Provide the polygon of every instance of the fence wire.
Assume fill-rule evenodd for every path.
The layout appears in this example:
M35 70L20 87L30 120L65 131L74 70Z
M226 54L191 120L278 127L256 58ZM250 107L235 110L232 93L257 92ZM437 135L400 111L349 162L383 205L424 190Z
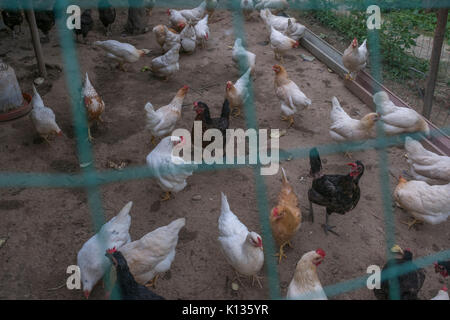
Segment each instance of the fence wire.
M126 168L120 171L110 170L96 171L91 145L88 141L86 113L81 96L81 79L76 47L71 31L66 26L66 8L70 5L77 5L84 9L89 8L98 8L97 1L86 0L80 1L57 0L55 9L58 34L63 58L66 81L70 97L77 148L78 159L82 169L80 174L54 174L39 172L29 173L0 171L0 188L22 187L45 188L84 188L88 195L88 203L91 214L94 232L98 232L105 221L100 186L110 183L141 179L153 179L156 173L146 166ZM389 184L389 168L387 152L388 148L399 144L398 136L387 138L380 123L377 123L377 138L369 140L363 145L357 142L336 143L316 146L322 156L336 153L377 149L379 169L386 235L386 256L388 260L393 257L390 249L395 243L395 223L393 215L391 192ZM260 173L261 163L258 157L258 164L252 165L261 229L264 245L266 275L268 279L270 299L281 299L278 275L275 261L272 257L276 251L269 221L270 204L265 179ZM426 267L438 260L450 260L450 250L444 250L428 256L415 259L411 262L389 268L382 274L382 280L390 280L390 297L395 300L400 298L397 276ZM448 8L449 1L430 1L414 0L390 1L386 0L374 1L343 1L339 4L364 12L369 5L378 5L383 9ZM369 30L368 37L371 65L370 72L374 79L382 83L382 69L379 30ZM217 10L227 10L233 12L232 22L236 38L241 38L245 44L244 18L240 8L240 0L218 1ZM369 275L365 274L360 277L343 281L324 287L325 293L330 297L365 287ZM55 3L51 0L31 1L27 0L0 0L0 9L46 9ZM244 110L247 128L258 129L258 124L252 82L248 86L250 97L245 103ZM154 8L193 8L199 5L203 0L184 1L180 0L161 1L156 0ZM323 9L322 1L304 0L289 1L289 10L306 10ZM217 164L209 165L201 163L196 171L232 170L250 166L247 164ZM309 158L310 147L305 148L299 147L280 154L280 160ZM143 7L143 0L109 0L111 6L116 8L127 7ZM450 135L450 127L443 126L439 129L445 134ZM419 134L409 134L418 141L425 138ZM259 158L259 142L249 148L256 149ZM104 277L107 287L111 284L109 277ZM121 296L111 296L116 299Z

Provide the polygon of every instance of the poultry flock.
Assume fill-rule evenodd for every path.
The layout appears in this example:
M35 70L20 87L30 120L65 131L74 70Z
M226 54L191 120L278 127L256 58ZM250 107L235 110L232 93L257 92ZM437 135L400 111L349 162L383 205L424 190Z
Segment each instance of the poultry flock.
M81 268L82 289L86 298L109 270L115 271L115 286L120 289L123 299L165 299L149 290L159 275L169 270L176 256L179 234L187 220L181 217L148 233L138 240L132 241L129 232L132 219L130 213L134 202L128 202L116 216L102 226L100 230L84 243L77 255L77 265ZM256 55L248 50L243 39L235 38L232 59L241 77L224 83L224 97L220 117L211 118L212 109L207 102L194 102L195 120L201 122L202 133L209 129L216 129L224 134L223 147L226 143L225 132L233 122L233 117L242 117L242 111L248 101L251 83L255 78L255 70L273 68L274 93L279 101L282 120L288 121L288 130L294 123L294 116L314 108L314 103L302 90L308 91L303 84L294 82L284 64L283 55L299 46L305 28L297 19L276 15L289 7L286 0L241 0L241 7L245 19L251 19L254 12L258 10L276 60L273 66L258 65ZM450 213L450 158L427 151L418 140L408 137L405 141L406 157L410 166L408 175L411 180L400 177L393 196L396 204L414 216L414 222L445 223ZM183 113L182 105L190 87L185 85L176 92L172 100L166 105L156 108L148 101L140 112L146 121L153 148L146 158L146 162L163 193L161 201L168 201L186 188L188 178L195 173L196 165L173 155L174 148L190 143L185 137L172 135ZM208 47L208 41L217 35L209 29L218 0L206 0L193 9L167 9L168 25L156 25L152 31L156 42L161 48L161 55L152 59L149 69L155 77L167 81L179 72L183 54L193 54ZM415 111L395 105L386 92L379 92L372 97L378 111L356 119L350 117L336 97L329 93L331 103L329 132L331 140L339 143L350 141L362 144L376 137L376 123L380 123L386 135L397 135L403 133L421 133L428 136L430 132L428 125ZM363 208L357 206L364 189L364 164L357 160L348 164L351 169L347 175L324 174L318 149L314 148L310 150L310 174L313 179L308 195L310 224L314 222L313 203L325 207L324 231L339 235L328 223L330 214L362 214ZM271 239L247 228L237 217L246 215L241 211L232 212L225 193L221 193L221 204L218 221L218 243L237 280L242 284L241 275L248 276L262 288L260 273L266 259L274 259L265 254L263 244ZM278 263L285 257L284 246L297 234L302 234L302 213L300 199L295 191L295 180L289 182L286 171L281 167L281 188L276 205L267 214L275 241L279 247ZM325 250L304 251L297 264L287 291L286 299L327 299L326 291L322 288L317 269L325 259ZM105 39L94 43L95 47L102 49L109 60L118 63L119 70L126 72L125 66L146 58L152 52L147 49L139 49L128 43ZM51 108L45 105L35 86L30 117L38 134L50 144L52 135L63 135ZM103 122L101 116L108 108L86 73L82 95L87 114L89 141L96 143L89 128L95 123ZM369 53L365 39L360 46L355 38L343 54L343 64L348 70L346 81L352 81L366 65ZM425 279L422 268L398 277L401 299L416 299ZM107 35L111 35L116 13L107 0L99 2L99 16ZM35 12L38 25L48 42L48 32L55 23L52 11ZM74 32L86 40L93 24L91 9L86 9L81 16L81 29ZM23 20L19 11L2 11L4 23L13 31ZM392 252L400 253L401 257L389 260L383 270L390 266L412 261L411 249L402 250L397 245ZM380 289L374 290L375 298L389 299L389 285L385 280ZM448 277L448 262L440 261L435 263L436 272ZM449 299L445 287L433 299ZM151 15L154 2L148 0L147 11ZM210 142L200 146L206 148Z

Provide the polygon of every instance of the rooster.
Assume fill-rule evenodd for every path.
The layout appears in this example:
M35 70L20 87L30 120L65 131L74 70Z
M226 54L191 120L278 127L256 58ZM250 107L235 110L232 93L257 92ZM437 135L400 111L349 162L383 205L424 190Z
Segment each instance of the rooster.
M81 280L85 297L88 298L92 289L95 285L103 276L110 265L109 260L104 256L104 252L111 247L119 248L123 245L131 241L129 230L131 222L131 216L129 215L133 202L128 202L116 216L102 226L98 233L91 237L88 241L84 243L77 256L77 265L79 266L81 274Z
M323 289L317 274L317 267L321 264L325 257L325 253L322 249L319 249L305 253L297 263L293 278L289 285L286 298L289 299L327 300L327 297Z
M112 25L114 22L116 18L116 12L115 8L111 6L109 0L100 0L98 4L98 8L99 18L103 25L104 25L106 32L106 36L108 36L112 33L111 30Z
M282 258L286 256L283 249L286 244L292 247L290 241L300 227L302 218L301 211L299 207L299 200L288 180L285 171L282 167L282 188L278 198L278 203L272 210L269 218L273 236L280 247L278 255L280 264Z
M178 244L178 235L180 231L185 225L185 218L180 218L167 225L156 229L148 233L138 240L126 244L118 249L122 253L128 264L131 273L137 282L142 285L155 286L158 275L169 270L175 257L177 242Z
M416 181L417 180L424 181L430 184L445 184L450 182L450 157L443 155L439 155L427 150L417 141L409 137L406 137L405 142L405 148L407 152L406 157L409 164L410 173Z
M136 49L133 45L126 43L122 43L115 40L107 40L105 41L97 41L93 44L101 48L107 52L107 57L118 62L119 63L118 67L123 71L126 71L124 67L124 63L134 63L138 61L142 57L150 52L149 50L145 49L140 49L142 50Z
M338 143L348 141L358 141L363 143L374 135L374 127L377 120L378 122L379 117L377 113L370 113L366 115L360 120L352 119L341 106L337 98L333 96L332 100L331 121L330 131L329 132L332 139Z
M181 47L183 51L189 54L193 53L196 49L197 41L196 31L193 25L188 24L183 30L180 34L180 41Z
M251 69L251 73L253 76L255 72L256 62L256 56L255 54L251 52L246 50L242 44L242 39L238 38L235 41L233 48L232 55L232 60L235 64L238 69L242 70L246 70Z
M282 104L281 110L284 117L281 119L284 121L289 121L289 127L294 124L294 120L293 115L297 112L297 108L301 107L306 108L311 105L311 101L300 89L293 81L289 79L288 74L284 67L280 65L274 65L272 68L275 73L275 77L274 84L276 94L278 98Z
M202 121L202 137L205 132L209 129L215 129L219 130L222 134L223 140L222 147L225 152L226 138L226 131L229 126L229 116L230 112L229 103L226 98L222 106L221 114L219 118L211 118L210 111L208 105L200 101L198 102L194 102L194 109L197 115L196 116L195 121ZM203 141L202 148L206 148L206 147L213 142ZM195 148L194 141L194 124L191 132L192 142Z
M150 69L154 76L165 79L163 81L168 81L171 76L176 73L179 69L179 53L181 46L178 42L172 46L172 48L163 55L158 57L154 58L151 63Z
M272 26L271 25L271 29L270 40L271 47L274 51L275 57L276 60L280 60L283 65L284 63L283 55L288 51L293 48L297 48L299 46L299 42L285 35L278 31Z
M322 165L317 148L312 148L309 156L310 160L311 174L314 178L312 185L308 192L308 197L310 204L310 214L309 218L313 223L314 217L312 203L326 207L326 223L322 226L327 235L329 230L332 234L338 235L328 223L329 217L332 213L345 214L355 208L359 201L360 197L360 192L359 181L364 172L364 165L359 161L347 164L351 167L351 172L346 175L323 175L321 172Z
M415 110L405 107L396 106L390 99L387 93L383 91L380 91L373 96L373 100L379 110L378 112L381 116L381 118L386 135L394 135L404 133L422 132L424 134L429 137L430 131L428 124Z
M181 35L176 32L177 31L164 25L158 25L154 27L152 31L155 36L155 38L157 42L161 47L163 54L170 50L175 44L180 44L181 40Z
M247 228L230 209L226 196L221 192L221 213L218 221L219 233L218 240L221 246L224 255L227 261L234 269L236 274L236 278L240 281L240 274L247 276L252 276L252 285L257 281L262 289L262 285L257 275L264 263L264 257L262 241L261 237L256 232L250 232Z
M354 80L355 78L354 74L358 72L366 66L369 53L366 46L367 39L358 47L358 42L356 38L355 38L350 45L344 52L342 58L343 63L349 72L346 74L345 79L350 80Z
M399 292L401 300L418 300L418 294L425 280L425 274L424 270L419 268L413 264L416 269L405 274L395 277L398 282ZM413 255L409 249L402 250L397 244L390 251L400 254L401 258L394 258L389 260L382 268L381 277L383 278L387 269L396 266L400 267L406 263L412 263ZM382 300L388 300L390 297L390 287L389 280L381 281L381 289L374 289L374 294L377 299Z
M90 127L96 122L103 122L101 116L105 109L105 104L92 85L89 79L87 71L86 74L85 83L84 87L83 92L84 101L88 116L88 137L91 142L93 139L91 135Z
M41 97L33 84L33 91L34 95L30 103L32 107L32 111L30 113L30 117L35 128L39 135L46 141L50 144L48 139L50 136L55 134L62 137L62 132L58 125L57 126L55 115L52 109L45 106Z
M208 16L208 15L208 14L194 26L197 40L197 43L201 44L202 48L205 48L206 44L206 40L207 42L209 38Z
M414 218L412 222L402 222L410 228L416 223L420 223L424 221L433 225L445 222L450 215L450 202L448 198L450 194L450 183L445 185L437 185L431 186L425 182L421 181L408 181L400 176L393 195L395 200L400 207L412 214Z
M171 199L171 192L178 192L184 189L187 184L186 179L193 174L196 167L196 164L189 164L183 159L172 154L173 147L180 144L185 143L184 137L168 136L161 140L161 142L147 155L146 160L147 165L152 171L156 179L158 184L165 193L161 198L162 201L166 201Z
M170 103L162 107L155 111L153 105L148 101L145 108L147 119L147 129L149 129L152 135L152 142L154 146L156 143L156 137L163 137L171 133L175 128L177 122L181 117L181 110L184 99L188 91L189 87L184 85L177 93Z
M439 290L438 294L430 300L450 300L447 287L444 286L441 290Z
M251 70L249 67L247 70L234 84L229 80L226 84L226 99L229 101L231 109L237 112L233 115L236 117L240 115L242 106L244 105L249 95L248 91L248 87L250 80L250 76Z
M137 283L130 271L126 260L120 251L117 251L115 247L107 250L105 256L110 260L116 271L118 289L119 291L121 300L165 300L164 298L154 293L144 286Z

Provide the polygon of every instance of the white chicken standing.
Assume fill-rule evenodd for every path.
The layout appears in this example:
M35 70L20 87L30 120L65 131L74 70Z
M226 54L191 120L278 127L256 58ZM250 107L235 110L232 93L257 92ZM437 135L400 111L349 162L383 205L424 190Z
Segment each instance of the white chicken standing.
M97 41L93 44L101 48L107 52L107 57L118 62L119 63L118 67L123 71L125 71L124 66L125 63L134 63L138 61L141 57L149 53L151 51L147 49L137 49L132 45L127 43L123 43L115 40L107 40L105 41Z
M405 148L407 152L406 157L409 164L409 171L415 180L424 181L430 184L446 184L450 182L450 157L439 155L425 149L421 144L421 143L409 137L406 137L405 142Z
M118 250L122 253L126 260L131 273L139 284L145 285L150 281L149 285L154 286L158 275L169 270L175 257L179 231L185 226L185 218L180 218L167 225L156 229L148 233L138 240L129 243L123 246Z
M155 111L153 106L149 101L145 106L146 115L147 119L147 129L149 129L152 135L152 143L156 144L155 137L163 137L171 133L175 128L177 122L181 117L181 110L184 99L188 91L189 87L188 86L184 86L178 90L175 96L168 105L162 107Z
M242 106L244 105L246 100L247 100L249 95L248 91L248 87L250 80L250 76L251 70L249 67L247 70L234 84L229 80L226 84L226 98L228 99L230 106L231 110L238 110L234 115L236 117L240 115Z
M393 195L396 202L399 206L410 213L415 218L410 222L406 223L410 229L415 224L425 221L426 222L433 225L441 223L447 220L450 215L450 203L449 199L450 191L450 183L445 185L437 185L431 186L425 182L412 180L413 181L408 181L402 177L400 177Z
M207 40L208 42L209 36L208 17L209 17L207 13L204 18L199 21L195 26L195 31L197 39L197 43L201 44L201 45L203 49L206 45Z
M57 126L55 115L52 109L45 106L41 97L33 84L33 97L30 103L32 107L32 111L30 113L30 118L36 130L41 137L50 144L48 138L52 135L57 134L55 135L61 136L62 132L58 125Z
M179 53L181 46L179 43L173 45L173 47L163 55L153 59L150 68L151 72L157 77L164 78L164 81L166 81L174 74L179 70Z
M298 40L303 37L304 33L306 29L303 25L297 22L295 18L290 17L277 16L271 13L270 9L265 9L260 11L260 16L265 23L267 28L270 33L271 31L271 27L275 28L278 31L289 37L294 40Z
M146 158L147 165L153 172L158 184L165 192L162 197L162 201L170 200L172 192L178 192L184 189L187 184L186 179L193 174L193 172L197 165L187 163L181 158L172 154L173 147L178 144L185 143L184 137L168 136L161 140L159 144L150 152Z
M358 42L356 38L355 38L350 45L344 52L342 58L343 63L349 72L345 77L348 80L354 80L356 76L354 74L358 72L366 66L369 53L366 46L367 40L365 40L358 48Z
M440 290L439 290L438 294L430 300L448 300L450 299L449 297L448 290L445 286Z
M264 263L264 257L262 241L261 237L256 232L249 232L248 228L244 225L230 209L226 196L221 192L221 213L218 221L219 233L218 240L227 261L235 270L237 278L240 282L239 275L252 276L252 286L256 279L261 288L261 283L257 275Z
M176 28L181 31L188 22L193 23L197 23L201 19L202 19L205 13L206 7L206 3L204 0L198 7L191 9L177 10L173 9L169 9L167 12L169 16L170 23Z
M328 300L328 299L323 289L317 274L317 268L325 258L325 253L322 249L319 249L305 253L297 263L293 278L289 285L286 298L289 299L322 300Z
M232 59L238 69L242 70L246 70L251 69L251 72L252 76L255 72L256 62L256 55L250 51L246 50L242 44L242 39L238 38L235 41L233 48L232 55Z
M116 216L102 226L98 233L91 237L88 241L84 243L77 256L77 264L80 269L81 276L81 280L85 297L88 298L90 293L95 285L103 276L110 265L109 259L105 257L105 251L114 247L117 249L131 241L129 230L131 222L131 216L129 215L133 202L129 201Z
M381 120L383 123L383 129L387 135L394 135L404 133L423 132L427 137L431 133L427 123L415 110L405 107L396 106L390 99L387 93L383 91L380 91L373 96L373 100L377 107L378 112L381 116Z
M279 11L287 10L289 6L289 4L287 0L261 0L255 5L255 9L257 10L266 9L272 9L276 11L276 13L281 12Z
M194 26L193 26L189 24L188 25L187 24L181 33L180 34L181 42L181 47L183 51L189 54L193 53L195 51L196 47L197 39L196 32Z
M181 40L181 36L172 29L167 28L167 26L163 25L156 25L152 30L153 33L158 44L161 46L163 53L165 53L171 49L174 45L178 43L179 44Z
M338 143L348 141L358 141L362 144L368 139L372 138L375 134L374 130L375 124L379 117L377 113L369 113L359 120L351 118L341 106L337 98L333 96L332 101L332 108L330 116L331 120L330 133L331 138Z
M277 60L281 60L281 63L284 63L283 55L288 51L293 48L297 48L299 46L299 42L289 37L278 31L272 26L271 25L270 43L275 55L275 59Z

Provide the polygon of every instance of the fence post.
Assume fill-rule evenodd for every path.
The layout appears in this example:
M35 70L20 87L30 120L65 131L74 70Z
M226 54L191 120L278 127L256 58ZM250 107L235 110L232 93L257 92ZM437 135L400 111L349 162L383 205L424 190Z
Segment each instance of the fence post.
M26 16L27 16L34 49L40 74L43 78L47 78L47 73L44 60L43 55L42 49L39 36L39 32L37 28L35 16L33 7L31 1L28 2L29 7L25 11Z
M431 56L429 73L428 78L426 83L426 87L423 108L422 114L426 119L430 119L431 112L434 93L435 89L435 85L437 78L441 53L442 48L445 34L446 27L448 14L448 8L441 8L436 12L437 16L437 23L434 36L432 51Z

